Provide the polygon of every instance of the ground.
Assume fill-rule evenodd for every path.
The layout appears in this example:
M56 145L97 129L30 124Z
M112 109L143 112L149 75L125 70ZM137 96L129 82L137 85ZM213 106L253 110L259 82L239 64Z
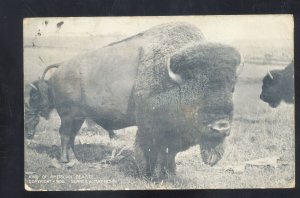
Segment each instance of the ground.
M158 183L136 176L133 160L133 148L135 137L136 127L116 131L117 138L110 140L107 133L98 126L83 127L76 139L75 151L79 163L61 167L57 166L56 161L60 154L60 140L58 131L60 120L56 112L52 112L50 119L46 121L42 119L37 128L36 135L31 143L25 140L25 183L28 190L102 190L135 189L181 189L234 188L282 188L293 187L295 183L295 143L294 120L294 106L282 103L278 108L273 109L259 99L262 80L268 69L281 68L285 65L260 63L248 61L241 70L234 94L234 119L231 134L227 139L225 153L221 161L215 167L210 167L202 162L198 145L176 155L177 176L171 176L167 179ZM37 79L47 64L55 63L70 58L75 55L86 51L86 49L45 47L27 47L24 51L24 84L25 88L24 95L28 94L28 82ZM234 168L248 161L264 158L272 158L279 159L272 163L267 160L263 164L247 163L242 171L238 171Z

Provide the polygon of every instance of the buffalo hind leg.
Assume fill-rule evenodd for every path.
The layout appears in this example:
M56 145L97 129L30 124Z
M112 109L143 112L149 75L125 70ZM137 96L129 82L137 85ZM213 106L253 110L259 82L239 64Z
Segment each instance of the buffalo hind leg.
M69 159L71 156L75 156L74 157L76 160L75 149L75 140L76 136L82 125L84 121L84 119L79 119L81 120L76 119L78 120L74 120L73 127L73 129L74 133L72 133L70 141L70 148L72 149L68 149L72 152L70 153L69 154Z
M109 129L106 128L109 128L104 125L103 124L100 120L94 119L93 120L93 121L107 131L109 135L110 139L112 139L116 137L116 136L113 130Z
M72 149L73 151L74 147L74 142L76 135L81 127L84 121L84 119L64 118L62 118L61 121L61 126L59 132L60 132L61 140L61 144L62 148L60 162L65 163L69 162L69 150Z

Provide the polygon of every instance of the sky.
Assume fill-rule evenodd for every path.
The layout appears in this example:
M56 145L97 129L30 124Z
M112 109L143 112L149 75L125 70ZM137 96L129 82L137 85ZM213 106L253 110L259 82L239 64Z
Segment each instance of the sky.
M163 23L178 21L191 23L200 28L207 40L218 41L249 40L249 39L258 40L274 40L278 39L293 40L294 23L292 15L215 15L213 16L166 16L160 17L156 16L152 17L90 17L40 18L27 18L23 20L24 33L24 37L33 37L39 32L44 36L82 36L101 35L105 36L110 35L119 35L130 36L150 28L156 25ZM58 27L57 24L63 21L62 25Z

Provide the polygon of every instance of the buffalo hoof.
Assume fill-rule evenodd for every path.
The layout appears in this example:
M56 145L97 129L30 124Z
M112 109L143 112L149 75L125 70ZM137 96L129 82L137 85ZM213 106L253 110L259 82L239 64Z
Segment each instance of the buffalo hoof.
M51 160L51 164L50 167L51 167L58 168L56 169L62 168L62 167L59 161L55 158Z
M76 165L80 163L77 159L73 159L71 160L67 163L65 164L66 166L66 168L71 168L75 165Z
M153 177L158 181L160 182L164 180L168 180L171 177L176 175L176 171L175 156L174 158L170 158L168 159L164 154L160 154L158 155L157 164L154 170L153 174L152 178Z
M65 168L69 169L76 165L80 163L77 159L73 159L71 160L67 163L64 162L63 164L60 159L60 161L56 160L58 159L53 159L52 161L51 159L51 164L50 166L58 169L63 168L63 169Z
M69 161L67 157L61 157L60 159L60 163L68 163Z
M115 139L116 137L116 135L113 130L108 130L109 135L110 139Z
M109 138L112 139L116 139L117 136L116 135L113 131L112 133L109 133Z

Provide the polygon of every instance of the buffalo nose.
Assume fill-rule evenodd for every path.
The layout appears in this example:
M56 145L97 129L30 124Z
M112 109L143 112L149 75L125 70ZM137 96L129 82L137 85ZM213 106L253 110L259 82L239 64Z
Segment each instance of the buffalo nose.
M226 135L226 136L230 135L230 131L231 127L230 122L227 120L219 120L215 122L214 123L209 125L209 129L210 128L220 133L221 134Z

